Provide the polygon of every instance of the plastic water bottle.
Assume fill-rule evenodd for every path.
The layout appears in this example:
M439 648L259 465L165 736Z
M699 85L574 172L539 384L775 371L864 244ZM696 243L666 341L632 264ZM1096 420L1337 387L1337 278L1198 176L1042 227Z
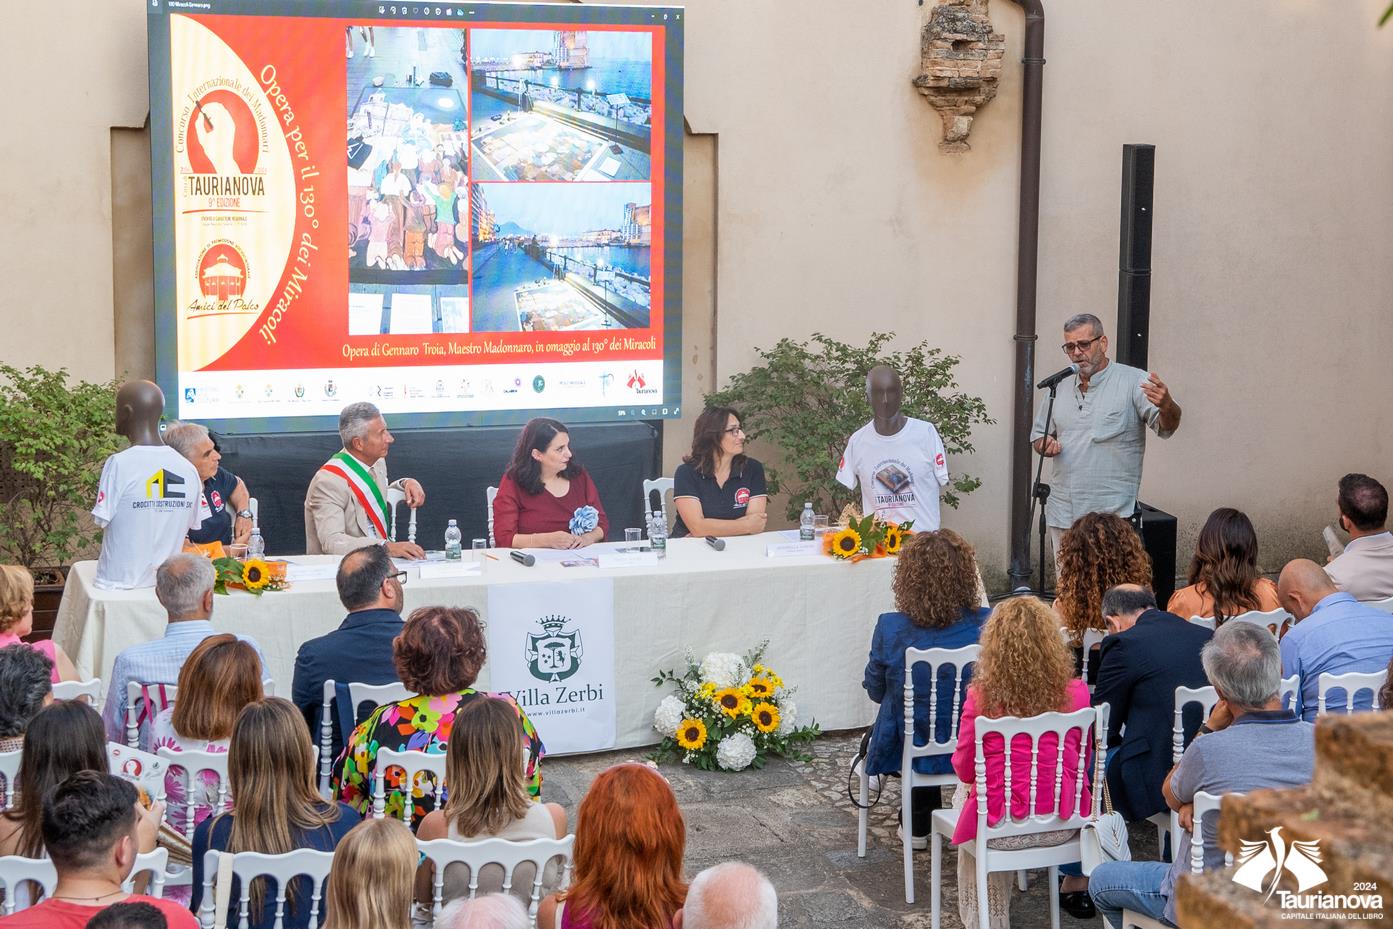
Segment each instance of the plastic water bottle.
M801 541L813 541L815 537L814 526L814 515L812 503L806 500L800 519L799 537Z
M649 541L652 549L660 559L665 558L666 552L667 530L666 521L661 511L653 511L649 519Z
M252 529L250 537L247 544L247 559L260 559L265 557L265 544L258 526Z
M462 556L462 534L455 519L449 519L445 535L445 555L448 560L460 560Z

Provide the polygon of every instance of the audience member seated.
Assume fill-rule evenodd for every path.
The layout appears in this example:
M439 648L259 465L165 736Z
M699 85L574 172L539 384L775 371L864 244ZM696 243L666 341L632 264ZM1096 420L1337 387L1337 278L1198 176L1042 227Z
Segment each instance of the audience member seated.
M381 749L421 751L443 755L463 709L470 703L489 695L514 705L517 724L528 747L526 775L530 796L540 796L543 745L530 720L510 696L478 693L472 687L486 659L484 635L476 613L466 608L426 607L412 612L393 646L393 659L400 682L417 695L400 702L382 704L355 730L339 759L340 779L338 787L340 799L363 814L370 810L377 752ZM389 775L386 793L386 815L400 817L405 798L399 784ZM410 800L414 803L413 828L435 807L435 794L427 792Z
M880 706L871 732L865 761L868 775L900 774L904 720L904 655L907 648L958 648L977 643L990 611L978 606L977 577L973 548L951 529L913 534L904 545L895 568L893 587L897 611L880 615L875 628L863 684L871 700ZM915 677L915 742L949 741L954 706L954 676L950 668L940 668L937 684L937 719L929 719L931 692L928 666L919 665ZM926 849L932 811L942 805L938 787L915 787L912 830L914 847ZM949 754L916 760L914 769L923 774L946 774L953 771Z
M1311 560L1299 559L1288 563L1279 577L1279 595L1283 605L1298 621L1281 641L1282 672L1287 676L1299 675L1298 711L1304 720L1314 722L1318 709L1318 680L1322 673L1374 672L1384 670L1393 654L1393 616L1374 607L1359 603L1351 593L1339 591L1324 570ZM1352 703L1355 709L1370 709L1371 695L1363 690ZM1337 690L1335 700L1344 700L1346 696Z
M957 846L958 904L963 926L978 926L976 875L970 843L976 836L979 803L975 783L975 727L977 718L1029 717L1049 712L1072 712L1090 706L1089 693L1082 681L1075 678L1068 648L1060 637L1055 614L1035 597L1017 597L998 604L982 630L981 652L963 707L957 746L951 764L961 781L952 802L961 812L951 841ZM1012 745L1011 815L1016 818L1053 812L1058 746L1051 742L1037 742L1037 808L1029 811L1031 752L1024 739ZM989 823L995 824L1005 816L1005 762L1003 742L995 739L984 742ZM1010 893L1015 874L1005 872L989 874L988 904L991 926L1009 927ZM1081 748L1077 736L1064 742L1059 813L1066 817L1074 814L1073 798ZM1092 909L1084 892L1086 881L1075 867L1065 881L1059 902L1076 918L1091 918ZM1057 830L1033 835L992 839L992 847L1008 849L1055 845L1077 837L1077 830ZM1088 810L1092 801L1088 787L1083 788L1082 805ZM1062 550L1069 551L1067 532Z
M227 751L234 723L244 707L263 698L260 660L254 648L229 633L206 638L191 654L180 671L177 702L160 713L153 723L151 735L152 749L167 748L176 752L189 750L220 753ZM189 805L193 807L194 824L200 823L212 812L216 802L220 779L212 772L201 772L192 795L186 795L184 772L172 770L179 764L174 760L166 776L166 793L170 816L180 830L186 829Z
M324 681L333 679L339 686L336 691L346 696L347 683L385 684L397 681L397 671L390 658L394 639L402 631L401 611L403 607L402 573L398 571L382 546L366 546L344 555L335 578L339 597L348 614L336 630L302 644L296 657L291 697L304 716L314 741L319 742ZM344 734L339 716L347 716L351 733L357 708L340 707L337 696L331 705L332 758L342 750Z
M1085 630L1105 631L1101 608L1102 597L1108 589L1123 584L1151 586L1151 562L1139 536L1127 521L1113 514L1090 513L1078 519L1062 536L1057 561L1057 597L1054 607L1077 652L1080 656L1082 637ZM1089 656L1089 680L1096 680L1095 656Z
M21 638L33 632L33 609L34 587L33 577L29 570L21 566L0 565L0 648L16 645L23 645L41 653L52 663L51 682L78 680L77 671L66 653L51 638L32 643L24 643Z
M1324 568L1338 588L1350 594L1358 601L1375 601L1393 597L1393 533L1387 531L1388 493L1380 482L1364 474L1350 473L1340 479L1337 501L1340 527L1349 534L1350 540L1339 554L1333 554Z
M1176 591L1169 600L1167 611L1187 620L1193 617L1213 617L1218 627L1228 618L1250 611L1269 612L1280 608L1275 583L1259 574L1257 563L1258 541L1250 519L1241 511L1225 507L1212 511L1200 532L1188 576L1188 586Z
M1175 691L1178 686L1200 687L1208 684L1200 658L1201 649L1213 632L1175 614L1158 610L1152 590L1131 584L1111 588L1104 596L1102 610L1109 631L1100 648L1099 671L1092 699L1093 705L1110 704L1106 777L1113 806L1127 821L1139 821L1167 809L1161 786L1171 768ZM1185 732L1188 739L1199 722L1195 719Z
M1091 873L1089 892L1111 929L1120 929L1123 908L1175 925L1176 917L1173 894L1177 878L1189 871L1194 795L1201 791L1216 794L1301 786L1310 782L1314 766L1314 727L1280 705L1281 662L1277 640L1258 625L1232 623L1219 628L1201 653L1204 669L1220 700L1164 783L1167 805L1178 812L1184 830L1172 862L1123 861L1102 863ZM1224 851L1217 841L1217 816L1209 816L1203 824L1205 869L1224 866Z
M707 869L698 874L689 886L684 904L673 923L674 929L778 929L778 903L775 889L765 876L753 866L740 862L726 862Z
M446 782L451 786L444 809L425 815L416 834L421 840L447 838L464 842L494 838L520 841L561 838L566 834L567 820L565 811L559 804L534 802L528 792L523 770L518 763L527 747L517 723L516 705L499 699L487 698L470 702L457 716L447 750ZM489 893L501 890L503 875L499 867L486 868L478 875L469 875L463 866L446 868L442 899L451 900L469 894L468 878L477 877L477 892ZM513 874L511 891L522 899L529 900L537 869L524 863ZM416 883L417 899L426 904L431 903L434 866L423 862ZM547 874L547 883L555 884L555 875Z
M331 852L361 819L350 806L325 802L316 791L314 751L298 711L288 700L271 697L246 706L236 720L229 746L228 769L234 810L208 818L196 829L192 843L192 910L198 912L202 900L204 855L208 850L281 854L300 848ZM284 929L309 929L311 885L309 878L300 877L291 884L284 917ZM253 881L248 915L251 929L269 929L276 921L275 895L266 892L265 881ZM240 900L239 880L231 883L231 901Z
M22 749L25 732L34 716L46 705L52 702L51 674L53 663L39 651L21 644L0 648L0 752L10 752Z
M456 900L443 909L440 917L435 920L435 929L533 929L527 910L519 900L511 895L497 894L483 894L471 899L463 898Z
M654 766L633 762L612 766L597 777L579 805L573 854L574 862L572 881L565 893L547 896L538 912L537 929L670 929L688 891L681 877L685 842L685 823L670 785Z
M44 812L42 800L50 791L76 773L86 771L105 773L108 769L107 749L100 718L92 708L82 701L55 701L35 715L28 728L17 778L18 794L15 806L0 814L0 855L21 855L27 857L45 857L42 821ZM145 805L150 807L150 829L141 833L140 852L154 849L156 828L165 805L151 802L147 796Z
M737 412L729 407L706 408L696 420L691 451L676 469L673 488L674 504L678 515L672 534L675 539L691 535L707 537L750 535L764 531L767 518L767 490L762 463L744 454L746 438Z
M108 740L125 744L126 739L127 684L131 682L154 684L176 684L182 667L187 658L204 639L215 634L211 621L214 602L215 572L209 559L197 554L180 554L167 559L156 571L155 596L168 615L164 635L159 639L128 647L116 656L107 683L107 697L102 715ZM140 747L149 747L149 726L154 714L147 718L143 707L140 722ZM255 647L256 643L246 636L237 636Z
M41 826L41 842L57 873L57 883L51 896L36 905L0 920L0 929L78 929L99 924L91 921L106 907L116 903L145 903L159 910L171 929L199 929L191 913L173 901L126 893L121 888L147 838L152 846L159 815L140 806L135 786L104 771L79 771L60 782L44 799ZM91 710L96 727L101 723Z
M177 422L167 426L164 435L165 444L177 451L193 464L202 483L202 498L200 509L204 519L200 527L189 532L187 540L198 545L244 543L250 538L252 527L249 492L243 480L220 465L221 456L206 427L197 423Z
M141 902L125 902L111 905L102 910L87 923L87 929L168 929L170 924L163 912L152 904Z
M607 536L609 524L597 490L588 473L572 455L567 427L555 419L535 418L527 423L520 435L511 460L500 481L494 505L494 538L498 547L572 549L603 541Z
M321 929L411 929L412 881L420 855L412 835L397 819L368 819L353 827L337 846L325 896L325 918Z

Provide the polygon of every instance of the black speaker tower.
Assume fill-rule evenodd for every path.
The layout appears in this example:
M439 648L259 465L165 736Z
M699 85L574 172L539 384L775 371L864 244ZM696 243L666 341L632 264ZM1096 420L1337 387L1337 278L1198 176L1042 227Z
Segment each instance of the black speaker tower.
M1155 146L1148 144L1125 144L1123 150L1121 185L1121 207L1118 308L1115 356L1120 363L1143 369L1148 367L1149 322L1151 277L1151 257Z

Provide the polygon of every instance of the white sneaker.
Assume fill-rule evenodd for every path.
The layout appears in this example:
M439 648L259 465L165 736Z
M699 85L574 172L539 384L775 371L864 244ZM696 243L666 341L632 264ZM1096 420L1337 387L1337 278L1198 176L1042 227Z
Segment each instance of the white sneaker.
M354 56L354 52L351 47L346 50L346 58L351 60Z
M375 45L369 45L367 52L367 57L372 58L376 58Z
M927 850L929 842L929 836L911 836L911 848L918 851ZM897 825L897 835L902 844L904 839L903 824Z

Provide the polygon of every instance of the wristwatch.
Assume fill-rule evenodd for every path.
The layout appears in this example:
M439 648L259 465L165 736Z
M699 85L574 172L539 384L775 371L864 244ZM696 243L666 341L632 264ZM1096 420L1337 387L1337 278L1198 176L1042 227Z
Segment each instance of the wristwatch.
M236 512L237 518L252 519L253 515L250 509L244 509Z

